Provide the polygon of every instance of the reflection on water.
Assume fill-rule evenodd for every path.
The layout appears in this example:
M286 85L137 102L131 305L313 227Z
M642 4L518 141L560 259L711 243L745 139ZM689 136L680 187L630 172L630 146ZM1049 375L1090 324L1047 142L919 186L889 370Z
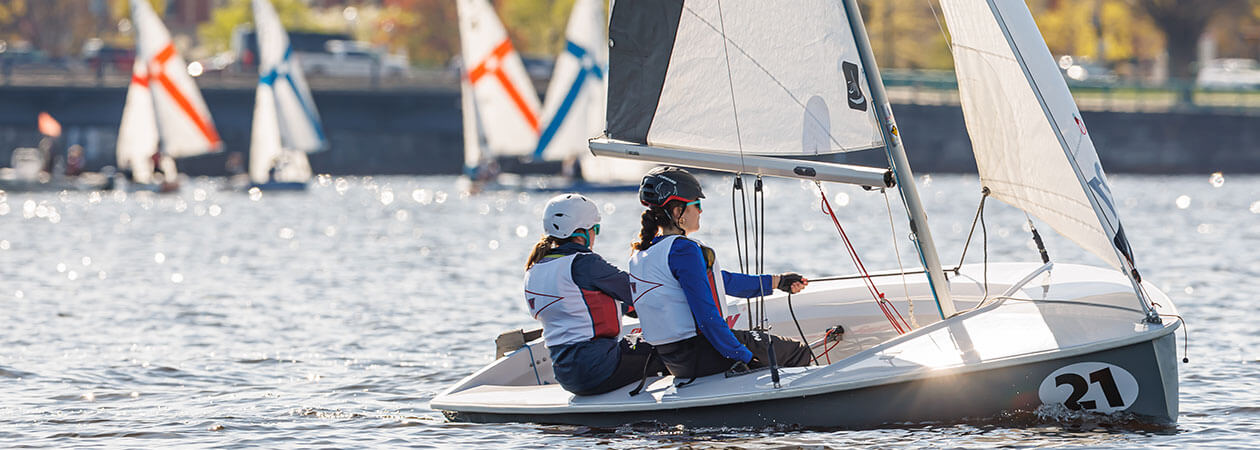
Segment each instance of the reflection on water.
M164 446L173 444L362 446L366 445L563 446L610 445L620 447L699 445L957 446L1056 445L1143 447L1157 445L1250 446L1260 419L1260 357L1255 330L1241 319L1260 287L1260 226L1260 177L1112 177L1139 268L1174 299L1191 329L1190 364L1181 366L1181 422L1172 430L1100 422L1093 418L1021 414L947 426L911 426L867 431L690 429L639 424L615 428L449 424L427 404L437 392L491 360L494 337L502 330L533 325L519 296L524 257L540 232L538 218L548 195L507 191L468 196L451 177L319 177L308 193L223 193L210 181L191 182L178 196L118 193L0 194L0 327L0 441L7 444ZM767 186L767 269L819 275L852 272L812 184L772 179ZM831 184L826 190L857 249L872 270L898 266L889 239L898 235L902 262L917 261L893 196L897 230L890 230L882 194ZM980 196L974 177L939 175L920 185L945 264L956 262ZM597 250L622 267L642 209L632 193L593 195L605 218ZM1021 213L994 202L986 209L990 260L1035 261ZM703 238L723 255L734 255L729 179L708 178ZM1051 256L1058 261L1095 262L1088 254L1042 227ZM967 260L980 261L980 245L974 241Z

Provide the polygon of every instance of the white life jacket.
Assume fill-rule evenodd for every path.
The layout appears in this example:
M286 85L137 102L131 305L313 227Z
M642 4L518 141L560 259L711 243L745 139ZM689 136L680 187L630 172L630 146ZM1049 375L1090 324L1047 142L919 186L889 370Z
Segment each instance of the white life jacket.
M680 341L697 335L695 319L689 308L685 294L679 282L670 271L668 256L674 241L682 236L674 235L663 238L646 250L633 252L629 262L630 282L634 308L638 315L644 340L654 345L667 344ZM708 270L712 299L722 317L729 321L726 294L720 267L714 255ZM688 238L700 245L702 250L706 248L699 240Z
M580 289L572 279L572 266L577 254L554 258L547 258L528 269L524 279L525 295L531 315L543 324L543 337L547 347L588 341L597 337L619 337L621 328L619 305L612 297L601 291L588 291Z

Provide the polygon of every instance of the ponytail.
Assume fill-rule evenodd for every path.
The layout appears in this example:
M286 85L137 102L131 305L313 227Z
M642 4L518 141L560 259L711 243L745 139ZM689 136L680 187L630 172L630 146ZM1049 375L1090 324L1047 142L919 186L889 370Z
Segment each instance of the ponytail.
M650 207L641 214L641 223L642 227L639 236L639 241L632 244L632 248L640 251L647 250L652 245L652 241L658 234L660 228L670 226L677 228L675 220L667 213L667 208L680 206L678 201L676 200L666 204L664 208L660 207Z
M530 254L525 267L527 271L535 264L539 262L555 248L568 239L560 239L548 235L544 235L540 239L534 246Z

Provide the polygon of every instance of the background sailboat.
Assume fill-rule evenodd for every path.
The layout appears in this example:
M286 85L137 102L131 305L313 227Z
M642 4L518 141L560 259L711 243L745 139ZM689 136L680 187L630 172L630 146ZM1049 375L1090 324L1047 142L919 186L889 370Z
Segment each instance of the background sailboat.
M582 179L588 183L563 187L581 190L601 189L589 183L603 183L603 189L616 184L636 186L653 164L593 156L586 141L603 133L605 104L607 85L607 57L606 16L602 0L579 0L574 3L566 30L565 48L557 58L543 104L543 128L532 156L535 160L565 161L567 172L575 164L579 165Z
M457 0L461 43L463 110L465 129L465 169L475 179L489 179L498 171L498 159L529 157L535 149L539 134L539 103L537 94L520 58L489 0Z
M256 92L256 100L252 127L249 168L249 175L253 187L269 190L303 190L312 174L306 153L321 151L328 146L314 102L300 65L292 51L288 36L269 0L252 0L259 53L259 67L260 77Z
M119 168L131 172L133 181L141 185L155 183L162 185L165 191L177 185L174 158L190 157L220 150L221 142L205 103L193 79L188 75L185 62L176 50L168 30L146 0L131 0L132 19L136 34L137 52L118 137L117 154ZM155 165L164 172L161 179L153 179Z

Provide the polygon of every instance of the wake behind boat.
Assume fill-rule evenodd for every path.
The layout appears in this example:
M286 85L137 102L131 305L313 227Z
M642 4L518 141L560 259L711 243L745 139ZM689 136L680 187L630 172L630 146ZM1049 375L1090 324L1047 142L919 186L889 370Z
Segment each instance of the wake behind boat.
M714 1L642 0L616 3L610 26L611 59L607 138L590 141L596 154L731 172L758 176L753 198L758 199L761 175L814 180L859 274L814 283L806 293L742 305L728 302L728 325L790 334L795 329L814 351L815 367L777 368L729 377L714 375L683 386L671 376L653 377L637 396L631 386L596 396L573 396L556 384L544 342L532 341L464 379L432 400L431 406L455 421L493 422L518 421L606 426L646 421L697 426L760 426L773 424L857 428L908 422L954 422L1018 411L1063 410L1123 415L1159 425L1177 422L1178 386L1174 332L1182 324L1169 298L1141 276L1115 210L1112 194L1078 110L1025 4L1017 0L941 1L951 34L965 117L984 188L977 218L983 218L983 201L990 196L1030 214L1105 262L1109 267L1053 263L1032 226L1043 261L1039 263L987 263L943 270L855 0L758 2L724 10ZM823 181L859 185L884 194L895 186L908 214L922 269L869 274L826 201ZM890 163L889 169L818 162L807 156L884 148ZM914 304L934 304L932 313L914 312ZM754 208L753 229L765 224ZM638 326L629 322L621 331L633 334Z

